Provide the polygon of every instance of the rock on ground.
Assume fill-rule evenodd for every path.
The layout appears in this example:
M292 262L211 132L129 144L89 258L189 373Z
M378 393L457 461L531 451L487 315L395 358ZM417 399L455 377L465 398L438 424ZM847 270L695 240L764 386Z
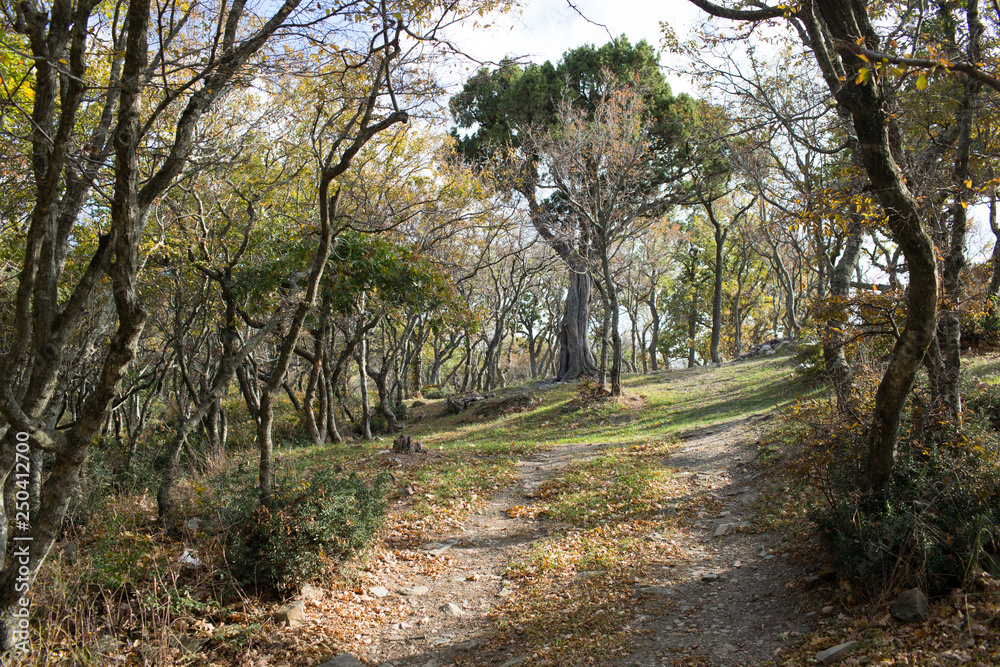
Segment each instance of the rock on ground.
M833 663L848 655L852 650L858 646L858 641L851 641L836 645L823 651L818 652L815 657L816 662L824 665Z
M920 622L926 621L929 616L929 605L926 597L917 587L903 592L892 605L890 611L893 617L905 623Z
M301 601L297 601L281 608L274 613L274 618L276 622L291 626L301 623L305 616L305 604Z
M363 667L361 663L351 654L341 654L326 662L322 663L319 667Z

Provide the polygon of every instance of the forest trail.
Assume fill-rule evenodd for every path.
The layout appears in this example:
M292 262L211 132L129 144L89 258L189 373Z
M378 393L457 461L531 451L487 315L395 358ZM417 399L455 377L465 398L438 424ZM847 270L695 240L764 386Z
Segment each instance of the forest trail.
M518 626L498 634L498 624L504 624L505 605L522 593L521 582L510 578L510 563L519 561L565 527L516 510L539 502L540 489L582 462L598 457L612 445L565 444L520 457L516 465L517 483L498 491L481 513L470 515L455 532L433 536L434 541L394 552L403 555L368 581L367 598L382 606L384 621L361 636L351 653L366 664L399 667L445 667L453 665L490 665L499 666L560 664L635 665L761 665L767 663L788 638L808 630L809 616L800 611L792 585L803 573L782 551L783 535L773 531L757 532L752 522L760 490L754 465L756 433L769 414L759 414L680 433L679 442L662 460L662 466L672 471L662 513L644 525L645 540L663 548L661 558L655 558L624 592L621 581L607 582L628 596L627 642L609 655L596 655L585 663L568 662L531 652L518 639ZM712 390L712 373L673 373L679 389ZM600 572L578 572L566 585L573 585Z
M713 499L716 511L703 513L689 530L678 532L679 547L687 560L664 567L662 579L643 600L630 655L613 663L617 665L707 664L712 665L761 665L771 660L786 638L810 629L789 587L803 571L787 562L788 553L782 551L783 536L775 531L752 532L753 507L759 492L753 483L758 476L748 465L754 455L747 446L754 441L754 427L765 415L700 429L683 435L681 446L667 459L686 493Z

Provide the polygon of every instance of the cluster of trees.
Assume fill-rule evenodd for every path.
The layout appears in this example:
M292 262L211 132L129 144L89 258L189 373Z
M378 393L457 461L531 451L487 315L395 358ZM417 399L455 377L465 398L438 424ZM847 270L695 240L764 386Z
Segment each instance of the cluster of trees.
M877 392L868 431L868 453L861 487L877 490L891 475L902 410L921 364L929 371L932 401L946 418L961 425L960 354L961 314L971 303L966 289L968 208L992 196L994 181L990 126L992 99L984 90L1000 90L990 71L994 55L987 52L1000 20L995 10L981 16L978 3L899 3L869 8L857 3L822 0L795 5L742 9L691 0L709 14L754 29L777 25L788 28L786 58L824 83L816 88L803 81L778 80L778 87L763 76L751 50L741 68L733 58L718 81L775 125L765 131L786 134L783 151L784 191L799 198L795 213L816 230L817 245L823 244L820 267L827 281L822 293L829 296L823 319L826 363L844 410L852 407L851 369L842 354L852 274L866 246L873 265L882 268L898 298L884 302L870 328L891 334L895 340ZM768 188L762 199L774 208L789 209Z
M859 410L848 350L855 333L895 337L872 413L865 484L876 489L891 471L899 416L920 363L928 367L936 401L952 419L961 420L960 331L969 303L966 251L969 207L989 200L994 234L991 105L1000 84L987 70L1000 16L981 17L976 3L891 4L872 9L836 0L740 9L694 0L695 5L767 41L767 58L727 31L707 32L696 46L675 44L705 86L701 100L671 93L653 47L624 39L571 50L557 64L507 61L479 70L449 102L456 130L440 137L416 121L439 95L432 72L444 25L503 7L491 2L329 2L306 6L295 0L253 9L243 4L9 0L0 19L1 244L0 468L5 480L0 512L0 648L12 647L20 587L12 525L19 438L31 443L30 581L55 540L90 447L114 449L121 467L135 466L140 447L159 448L159 515L169 521L172 486L185 467L226 449L234 400L246 408L259 452L259 501L267 506L273 490L275 405L286 398L315 444L397 429L403 400L434 391L488 390L524 378L596 376L619 395L623 369L652 372L672 362L720 363L766 337L816 335L843 410ZM987 297L1000 288L995 265Z
M428 246L463 242L445 231L454 219L469 216L469 185L460 172L439 174L409 160L416 152L389 131L403 123L436 88L428 66L435 55L435 36L444 26L502 6L489 2L454 3L373 1L303 3L293 0L252 7L245 3L13 1L1 5L2 77L4 298L0 451L4 491L0 511L0 650L14 646L17 606L56 539L89 449L114 429L134 452L151 412L169 417L171 436L162 446L166 464L158 500L166 512L179 455L199 428L212 446L221 446L228 427L218 399L235 388L243 394L254 421L260 453L260 501L268 504L273 484L272 437L275 402L297 357L312 358L311 391L327 401L313 427L337 429L328 415L345 345L331 352L335 335L356 348L359 335L386 323L384 352L366 352L377 385L408 342L394 311L432 317L452 295L436 264L402 240L377 241L347 232L407 227L419 218ZM15 487L13 469L25 464L17 442L30 443L32 479ZM30 522L17 515L16 492L32 499ZM382 202L379 179L400 183ZM13 558L15 544L30 544L28 558ZM466 233L482 241L484 232L472 225ZM331 265L353 264L351 271L330 271Z

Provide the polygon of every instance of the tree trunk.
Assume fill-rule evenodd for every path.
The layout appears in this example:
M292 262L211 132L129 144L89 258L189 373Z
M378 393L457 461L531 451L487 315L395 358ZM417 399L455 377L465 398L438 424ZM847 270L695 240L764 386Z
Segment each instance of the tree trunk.
M362 338L357 351L357 361L359 373L359 379L361 399L361 433L364 441L372 441L371 424L371 410L368 383L367 358L368 353L367 336Z
M696 353L695 340L697 332L697 301L693 297L689 308L688 317L688 351L687 368L693 368L697 365L696 358Z
M981 84L976 78L966 77L963 95L956 118L959 129L954 172L954 194L952 204L952 224L949 248L945 257L942 281L943 300L946 307L941 313L938 332L944 364L944 374L941 379L939 399L955 422L961 427L963 419L961 392L961 332L960 309L964 295L962 275L966 265L965 251L968 221L967 206L974 201L975 195L971 188L970 152ZM969 0L966 6L969 34L968 56L971 62L979 62L981 58L979 44L984 28L979 18L978 0Z
M461 385L461 392L465 393L468 389L471 378L472 370L472 364L473 344L471 334L468 330L465 337L465 353L463 367L463 379Z
M414 351L412 365L412 389L411 398L423 399L422 390L423 361L419 343L417 349Z
M271 507L275 476L273 458L273 438L272 434L273 418L273 392L264 391L261 397L256 431L257 435L257 444L259 456L258 483L259 500L263 507Z
M566 297L563 318L560 326L559 345L559 369L556 380L561 382L573 380L586 376L594 377L597 373L597 366L588 342L591 297L593 284L590 276L585 268L581 270L571 269L569 273L569 286Z
M336 415L336 389L331 380L331 373L329 373L327 368L324 368L320 378L321 384L321 391L326 397L326 407L325 416L326 430L329 437L335 442L343 442L342 437L337 426Z
M742 304L742 299L743 285L742 280L739 280L733 302L734 332L733 354L735 359L739 359L742 353L742 327L743 323Z
M621 379L622 369L622 340L619 328L619 308L618 293L611 272L608 248L606 246L606 239L602 239L604 246L601 253L606 295L605 330L605 340L607 336L607 323L610 318L610 329L612 345L611 386L611 395L615 397L622 395Z
M906 323L891 353L889 363L876 394L874 413L868 436L868 451L860 484L866 489L880 488L892 473L901 414L915 377L916 371L933 336L937 319L938 282L934 246L923 227L918 203L907 186L890 150L889 129L893 122L885 92L880 82L872 78L869 85L833 85L832 90L836 98L852 115L860 154L873 190L879 198L894 240L903 252L909 271ZM846 3L841 0L814 0L834 40L856 44L863 40L871 48L878 48L879 38L871 24L864 3ZM843 62L847 80L854 80L863 62L856 58L846 57Z
M329 304L325 301L321 306L320 325L313 333L313 348L311 357L305 359L310 365L303 397L303 408L304 422L311 441L315 445L322 445L326 440L328 432L326 426L327 404L325 388L322 383L323 377L323 361L326 357L327 339L330 332L329 321L326 312ZM329 341L331 346L334 341Z
M860 255L863 230L859 223L855 223L845 244L844 250L830 274L830 299L834 301L835 313L824 322L825 332L823 351L825 368L833 386L839 411L844 412L848 410L854 391L852 373L844 352L844 335L843 330L847 323L846 302L850 295L850 276L854 271Z
M606 293L602 285L599 282L596 286L600 296L602 308L601 342L600 347L600 361L598 369L598 383L599 389L603 392L607 392L607 385L608 335L610 323L610 312Z
M651 320L651 338L649 348L650 366L652 371L658 371L658 365L657 357L658 353L660 319L656 304L656 291L654 286L650 293L647 303L649 308Z
M321 360L322 369L321 376L323 382L324 392L327 396L325 418L326 416L326 434L333 442L342 443L344 439L338 427L335 408L336 404L334 397L339 376L339 368L333 368L331 362L331 354L333 341L331 331L331 340ZM345 345L349 344L345 336Z
M212 456L217 457L221 454L222 446L219 437L219 424L221 408L221 402L219 398L215 398L210 405L208 413L202 421L202 428L205 435L208 448L208 453Z
M706 204L714 230L715 250L714 282L712 308L712 322L710 351L711 361L717 365L722 363L722 358L719 351L722 324L723 266L724 246L728 230L715 217L710 204Z
M530 376L532 380L538 379L538 361L539 351L536 338L533 329L530 324L526 326L526 338L528 347L530 370Z
M310 370L307 384L303 399L304 421L312 443L316 445L322 444L324 437L319 428L314 407L319 386L321 365L320 360L323 350L322 338L318 336L314 343L313 358L310 362ZM320 419L323 419L324 398L325 392L320 392Z
M398 430L398 420L390 405L390 394L387 379L389 368L387 367L382 369L379 373L370 376L375 382L378 393L379 405L380 411L385 418L387 423L387 431L390 435Z

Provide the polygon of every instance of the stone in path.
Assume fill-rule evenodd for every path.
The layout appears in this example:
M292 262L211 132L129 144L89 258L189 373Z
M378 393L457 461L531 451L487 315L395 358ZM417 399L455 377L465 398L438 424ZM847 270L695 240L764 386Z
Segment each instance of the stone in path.
M453 602L449 602L444 605L440 607L440 610L449 615L454 616L462 616L466 613L458 605Z
M281 608L274 613L274 620L279 623L284 624L290 627L300 624L305 616L305 604L301 601L297 601Z
M326 662L322 663L319 667L363 667L361 663L351 654L341 654Z
M823 665L831 664L846 656L858 646L858 641L851 641L836 645L823 651L818 652L815 657L816 662Z
M459 538L452 538L440 543L428 543L423 546L423 550L427 552L431 556L435 557L440 555L459 542Z

